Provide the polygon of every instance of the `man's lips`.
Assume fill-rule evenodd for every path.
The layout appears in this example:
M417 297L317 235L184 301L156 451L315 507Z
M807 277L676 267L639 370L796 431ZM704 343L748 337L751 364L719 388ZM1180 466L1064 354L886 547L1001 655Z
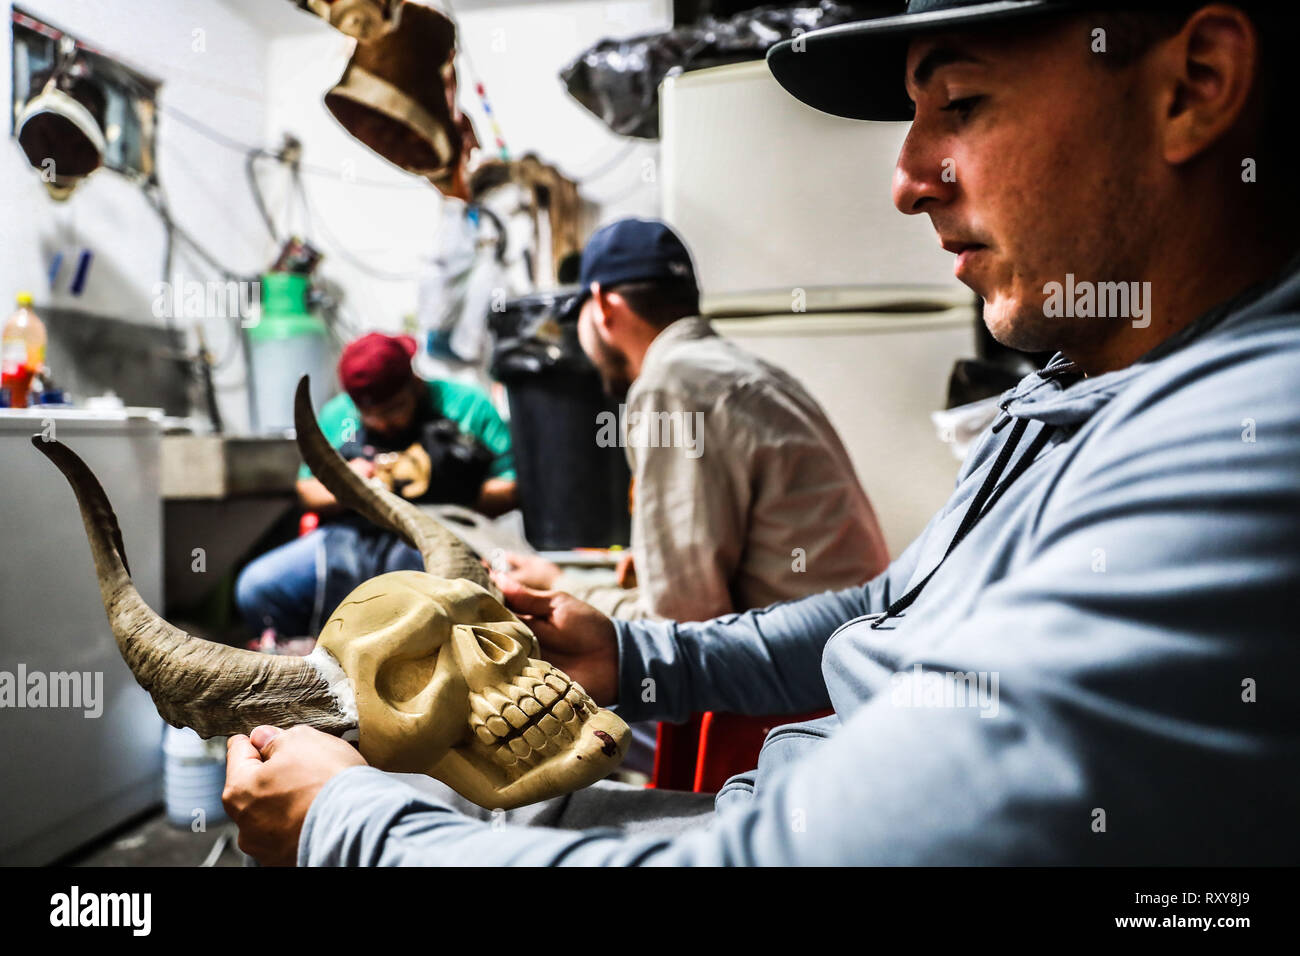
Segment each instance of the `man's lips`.
M988 248L984 244L973 242L951 239L940 239L943 250L956 254L957 258L954 268L954 273L959 279L962 272L977 253Z

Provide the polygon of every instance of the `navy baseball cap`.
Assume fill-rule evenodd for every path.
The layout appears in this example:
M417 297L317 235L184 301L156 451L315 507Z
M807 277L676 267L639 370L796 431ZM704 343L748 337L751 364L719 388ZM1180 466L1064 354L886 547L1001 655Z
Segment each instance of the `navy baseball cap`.
M591 236L582 252L579 290L560 317L561 321L575 321L589 295L592 282L607 288L623 283L658 280L687 281L698 286L691 256L681 238L666 224L657 220L626 218L602 227Z
M991 0L909 0L905 12L898 11L899 3L879 5L880 13L890 14L818 29L772 46L766 56L769 70L784 89L805 104L832 115L863 120L900 121L912 119L912 105L905 88L904 75L909 42L917 36L937 32L979 28L1065 13L1116 8L1138 11L1187 9L1198 5L1190 0ZM1249 6L1235 0L1237 6Z

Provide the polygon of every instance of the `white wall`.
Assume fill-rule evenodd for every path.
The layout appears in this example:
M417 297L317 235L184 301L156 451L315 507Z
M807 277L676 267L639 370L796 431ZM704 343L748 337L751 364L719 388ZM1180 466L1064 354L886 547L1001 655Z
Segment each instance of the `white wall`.
M348 136L325 109L321 98L342 74L352 42L318 21L303 18L294 29L271 39L264 140L275 142L290 131L304 143L304 163L332 171L304 177L312 203L316 236L327 255L320 272L347 289L349 319L367 327L396 331L415 310L418 269L438 251L437 228L444 201L433 188L391 166ZM453 6L461 29L459 71L461 103L472 118L486 151L493 150L492 127L473 88L481 79L513 157L532 151L574 178L606 166L609 171L582 187L584 197L600 205L599 222L623 215L657 215L657 143L631 142L615 135L569 96L558 76L560 68L602 37L666 29L671 23L670 0L612 3L583 0L568 2L483 4L462 0ZM283 177L267 173L267 190L278 197ZM375 270L397 275L396 279L375 276Z
M137 188L112 171L101 171L85 182L65 205L52 202L14 140L0 150L0 297L6 300L20 289L30 289L38 301L146 323L161 323L152 313L153 290L160 277L165 236L161 224ZM259 142L265 127L266 43L260 31L218 0L171 0L130 4L92 0L28 0L19 7L163 82L159 107L174 107L242 141ZM243 176L242 155L214 144L164 114L159 121L158 168L176 220L197 236L220 261L240 273L263 269L270 249ZM248 422L241 361L235 361L216 378L223 414L233 429ZM89 246L95 256L84 294L77 299L66 291L78 251ZM210 269L178 250L174 266L180 277L201 280L215 278ZM231 340L231 324L221 319L204 322L211 349L222 354ZM57 288L51 291L45 275L54 251L63 250L65 260ZM0 78L7 102L12 100L10 68ZM202 50L197 49L195 30L201 30ZM2 3L7 25L11 3Z
M20 7L162 82L157 165L175 218L232 271L255 274L268 266L275 251L246 184L242 152L215 143L166 113L173 107L242 144L275 146L287 130L304 141L304 163L320 170L305 174L315 225L305 231L328 254L320 273L344 286L349 319L367 327L395 330L415 308L417 271L437 250L436 229L443 201L432 188L396 170L347 136L323 107L322 95L339 78L352 41L282 0L26 0ZM666 29L672 21L670 0L519 2L462 0L454 5L462 30L461 98L489 149L492 134L473 87L482 78L512 155L534 151L575 178L604 167L605 174L582 185L583 196L600 205L599 222L627 214L653 215L658 213L657 145L618 138L569 97L558 77L559 69L600 38ZM38 301L144 322L162 323L151 311L163 254L163 228L137 189L111 170L98 172L63 205L52 202L12 139L0 153L0 299L29 288ZM232 431L246 427L248 419L243 367L239 353L216 377L223 416ZM307 225L297 210L285 220L285 177L270 164L261 167L268 203L281 222L300 232ZM85 292L79 299L65 292L80 247L91 247L96 257ZM172 281L217 278L210 269L178 247ZM230 321L203 320L210 348L221 355L233 341ZM51 290L45 278L51 255L60 248L66 257L58 288ZM0 83L8 92L11 71L5 68ZM373 267L398 279L375 277Z
M354 42L318 20L302 16L298 31L272 38L269 47L268 95L261 139L276 144L289 132L303 143L304 183L311 205L309 224L287 200L288 180L282 172L267 164L261 177L271 208L279 217L292 208L288 221L294 230L305 235L326 254L318 273L343 286L347 319L361 326L397 331L404 315L414 311L416 278L424 260L432 253L442 201L436 190L423 181L401 172L349 136L324 107L323 94L339 80ZM369 274L374 271L403 278L394 281Z
M589 0L470 7L462 0L456 4L462 28L462 46L467 50L469 63L461 65L462 100L486 146L491 147L491 129L472 87L476 76L482 79L511 151L518 156L532 149L580 182L628 149L632 150L598 179L583 182L583 196L601 207L601 222L625 215L657 215L659 186L645 173L657 174L658 143L618 137L568 94L558 73L584 50L607 37L623 37L669 29L673 20L671 0L626 0L622 2L593 2Z

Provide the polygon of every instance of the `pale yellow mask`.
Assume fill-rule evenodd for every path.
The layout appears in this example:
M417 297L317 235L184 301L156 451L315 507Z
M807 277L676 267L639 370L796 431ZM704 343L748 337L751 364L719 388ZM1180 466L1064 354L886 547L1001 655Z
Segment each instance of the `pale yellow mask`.
M363 583L340 604L321 632L317 645L336 659L351 682L358 715L360 751L370 764L387 770L424 773L438 779L481 807L509 809L578 789L606 776L620 764L628 743L628 728L615 714L597 707L581 686L538 657L536 641L528 627L483 588L467 580L448 580L412 570L385 574Z
M378 769L429 774L485 809L510 809L575 790L605 777L620 764L629 743L629 729L615 714L597 707L581 686L542 660L531 630L502 605L478 557L438 521L376 482L367 483L342 460L318 430L305 376L297 390L294 421L305 462L340 502L401 536L422 553L427 570L386 573L361 584L333 611L308 658L266 655L201 640L169 624L144 603L129 577L115 516L101 486L81 459L57 441L32 440L63 472L76 492L98 574L102 599L122 656L169 724L193 728L203 737L250 733L258 725L285 727L301 724L358 740L361 754Z

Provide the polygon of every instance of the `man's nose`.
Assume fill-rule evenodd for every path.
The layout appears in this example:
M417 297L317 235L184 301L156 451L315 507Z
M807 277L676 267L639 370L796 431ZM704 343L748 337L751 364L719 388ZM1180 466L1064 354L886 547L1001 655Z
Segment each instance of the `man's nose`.
M914 122L906 137L897 161L892 186L892 197L895 207L905 214L918 214L951 201L956 192L959 173L954 157L940 155L942 151L934 140L926 136L923 130Z

